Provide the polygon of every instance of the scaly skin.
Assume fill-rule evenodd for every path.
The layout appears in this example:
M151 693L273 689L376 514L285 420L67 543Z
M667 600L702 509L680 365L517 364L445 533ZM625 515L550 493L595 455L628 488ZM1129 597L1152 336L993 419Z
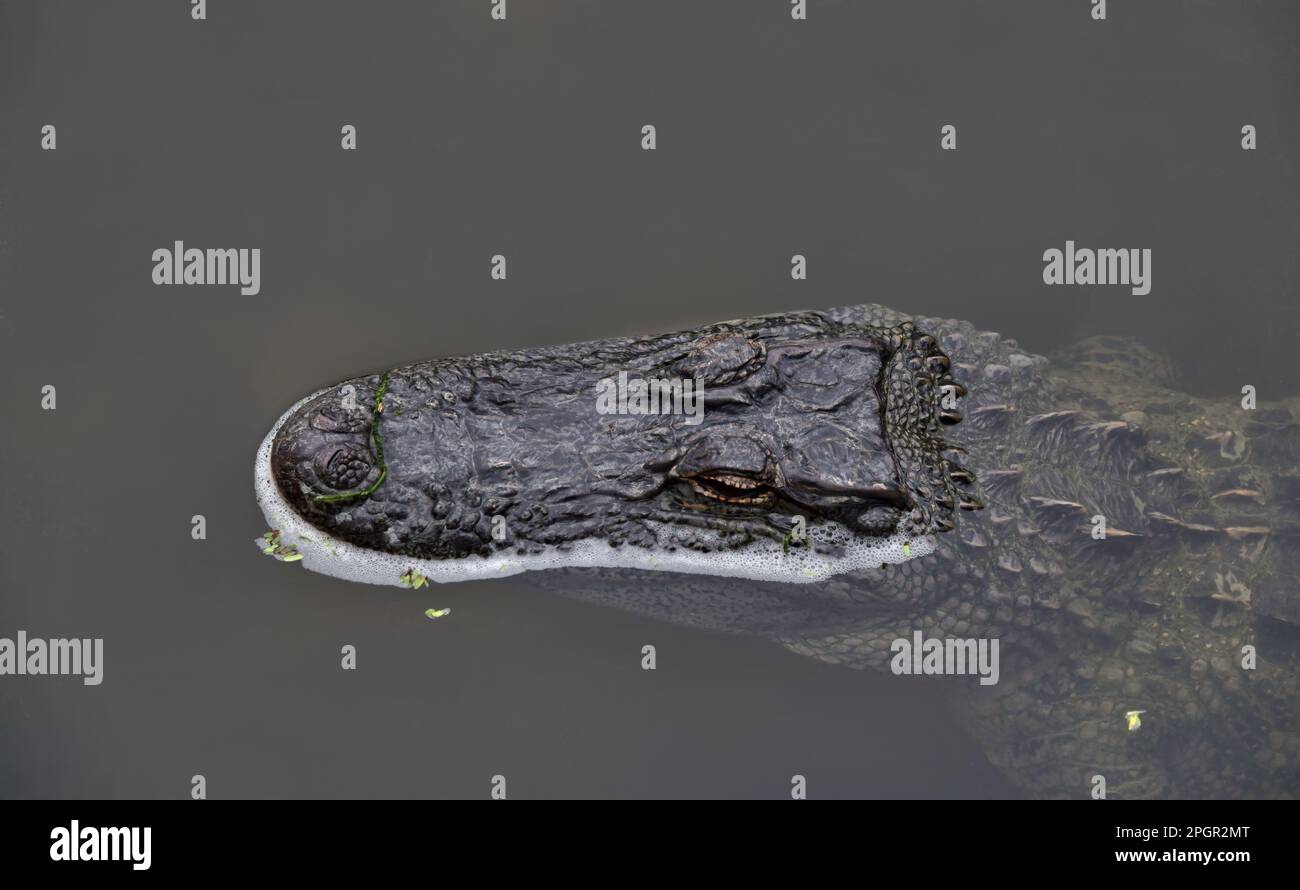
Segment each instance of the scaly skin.
M887 328L831 319L824 313L794 313L728 322L698 331L436 360L341 384L305 401L277 432L271 459L278 490L296 513L340 541L397 556L441 561L501 555L532 555L588 539L621 546L706 553L738 550L761 538L776 550L796 513L846 537L876 541L897 531L913 538L952 528L955 511L980 507L966 493L973 479L942 455L944 428L958 417L938 405L942 389L955 385L935 339L907 323ZM601 383L623 372L644 380L687 379L704 381L703 414L650 413L615 416L600 413L593 398ZM504 520L505 537L493 535L493 518ZM370 410L382 390L382 409Z
M559 592L706 628L762 634L797 652L853 668L889 670L893 640L913 637L996 638L1000 646L1000 683L986 687L967 677L942 677L993 761L1030 794L1085 799L1105 781L1107 797L1294 796L1300 789L1300 598L1296 594L1300 435L1292 405L1262 403L1257 410L1179 393L1165 364L1134 342L1110 338L1088 340L1053 363L965 322L908 317L876 305L744 320L673 335L441 360L352 381L357 403L349 408L339 387L306 402L277 434L271 458L278 489L299 515L338 540L400 559L457 560L531 553L591 539L641 551L689 550L705 572L718 552L789 535L791 513L862 536L937 534L936 554L801 585L619 569L571 569L532 573L529 579ZM699 427L677 417L601 418L590 403L594 380L618 371L708 379L709 407ZM939 396L966 388L960 425ZM508 519L508 537L492 537L495 516ZM1125 722L1129 711L1145 712L1135 732Z
M1107 797L1293 797L1300 791L1300 597L1296 593L1300 434L1292 403L1245 410L1236 401L1199 399L1177 391L1165 364L1136 343L1109 337L1087 341L1054 362L1023 352L1015 342L958 321L915 317L916 326L938 337L969 393L962 405L966 420L947 435L976 476L988 509L963 515L934 556L804 587L689 576L645 581L630 573L595 570L549 571L531 579L552 590L692 625L765 634L801 654L856 668L889 670L891 642L919 630L928 637L999 638L1002 679L992 688L955 676L933 679L960 689L955 702L993 761L1024 791L1040 797L1087 798L1104 776ZM828 317L889 326L908 317L880 306L857 306L827 312ZM1109 536L1094 540L1092 516L1104 516ZM1144 710L1140 729L1129 731L1124 714ZM1255 646L1256 667L1242 668L1245 646Z

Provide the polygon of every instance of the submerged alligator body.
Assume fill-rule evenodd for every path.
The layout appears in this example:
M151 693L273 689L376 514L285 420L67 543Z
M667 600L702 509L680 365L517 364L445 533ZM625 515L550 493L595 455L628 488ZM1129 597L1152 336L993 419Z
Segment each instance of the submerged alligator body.
M346 382L306 398L282 417L259 450L256 489L280 548L316 571L385 584L490 577L536 568L530 579L547 589L693 626L764 635L801 654L856 668L890 671L897 640L914 637L999 641L999 683L942 676L991 760L1029 794L1057 797L1256 797L1300 794L1300 547L1300 431L1293 401L1254 408L1179 393L1167 364L1132 340L1094 337L1051 361L965 322L909 316L868 305L737 321L687 333L435 361ZM704 414L601 413L597 390L622 372L635 379L700 381Z

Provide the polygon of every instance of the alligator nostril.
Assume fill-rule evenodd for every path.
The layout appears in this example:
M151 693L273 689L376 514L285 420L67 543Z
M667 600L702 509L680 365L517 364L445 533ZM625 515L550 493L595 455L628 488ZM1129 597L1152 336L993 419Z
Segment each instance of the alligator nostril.
M366 479L370 472L372 465L368 454L349 444L328 446L319 452L316 461L317 477L332 489L344 491L357 487Z

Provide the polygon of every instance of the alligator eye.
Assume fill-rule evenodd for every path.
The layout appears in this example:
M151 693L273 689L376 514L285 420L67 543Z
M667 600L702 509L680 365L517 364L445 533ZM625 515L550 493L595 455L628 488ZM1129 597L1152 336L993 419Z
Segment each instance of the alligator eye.
M349 444L327 447L316 456L317 477L331 488L340 491L350 490L360 485L370 473L372 466L369 454Z
M713 473L689 477L688 481L696 492L708 498L734 504L762 504L770 502L775 497L775 492L762 482L742 475L727 473Z

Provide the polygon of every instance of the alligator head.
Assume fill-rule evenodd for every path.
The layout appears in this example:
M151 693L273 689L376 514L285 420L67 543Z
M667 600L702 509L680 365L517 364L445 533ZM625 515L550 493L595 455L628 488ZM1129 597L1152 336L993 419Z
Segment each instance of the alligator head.
M963 676L941 676L985 751L1018 785L1034 795L1127 797L1292 795L1300 793L1300 611L1293 581L1300 568L1300 400L1247 410L1235 403L1178 393L1167 364L1127 338L1093 338L1053 363L967 321L907 317L885 307L867 305L740 321L682 334L435 361L341 384L306 399L282 418L258 452L257 489L267 519L310 568L354 579L396 584L416 571L436 581L491 576L537 567L529 580L549 590L700 628L761 634L800 654L853 668L892 671L894 646L920 632L930 639L1000 641L1000 681L989 687ZM617 383L635 378L701 381L703 413L620 413L643 398ZM988 510L960 514L976 476ZM596 407L610 380L628 398ZM954 428L956 399L962 395L966 421Z
M974 479L944 443L943 427L958 421L957 400L964 392L936 340L907 321L886 328L804 313L730 322L691 332L432 361L338 384L305 400L281 418L259 454L259 500L284 543L296 546L310 568L357 579L397 583L412 566L433 581L498 576L531 568L619 566L800 582L931 553L937 534L952 529L954 510L980 506L966 491Z

